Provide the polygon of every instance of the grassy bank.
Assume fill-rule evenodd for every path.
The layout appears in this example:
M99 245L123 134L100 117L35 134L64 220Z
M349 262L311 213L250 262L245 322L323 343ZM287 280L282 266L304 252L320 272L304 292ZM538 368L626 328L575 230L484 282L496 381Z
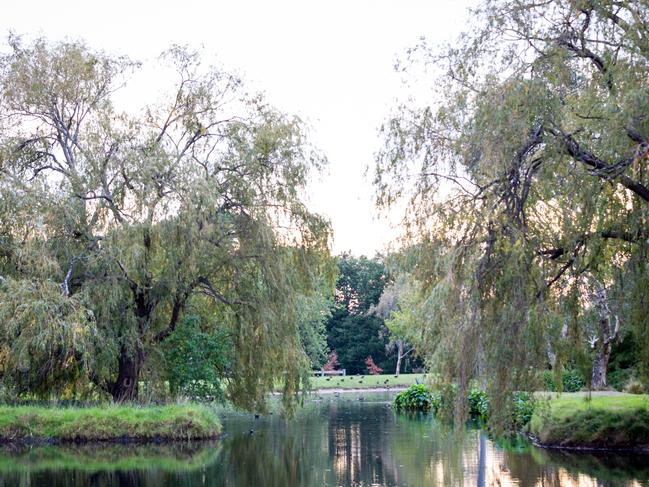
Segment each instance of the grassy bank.
M311 387L316 390L321 389L337 388L346 389L358 389L394 387L407 387L417 382L425 382L426 378L424 374L401 374L398 376L383 374L385 375L359 375L320 377L313 377L311 381Z
M57 408L26 406L0 406L0 442L77 442L100 441L159 441L215 438L219 434L221 427L215 412L204 406L192 404L182 405L152 406L147 407L131 406L115 406L80 408Z
M620 394L614 395L596 395L589 400L582 394L564 394L546 402L542 401L537 405L530 423L530 432L542 446L565 448L600 449L638 449L649 450L649 396Z

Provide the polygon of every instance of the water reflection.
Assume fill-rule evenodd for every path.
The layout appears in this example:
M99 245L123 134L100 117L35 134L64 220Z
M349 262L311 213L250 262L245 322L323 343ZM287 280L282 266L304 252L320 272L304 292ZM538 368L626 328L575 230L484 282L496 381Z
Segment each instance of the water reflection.
M219 442L165 446L116 446L38 447L0 450L0 485L39 485L152 486L170 485L277 486L356 486L513 485L529 486L612 485L628 486L649 485L649 457L576 454L545 451L528 446L514 451L501 449L477 430L458 431L440 424L429 417L397 415L386 405L387 396L375 395L372 402L367 394L362 402L352 396L332 397L308 404L291 422L276 415L256 419L250 415L234 414L227 417L224 424L227 436Z

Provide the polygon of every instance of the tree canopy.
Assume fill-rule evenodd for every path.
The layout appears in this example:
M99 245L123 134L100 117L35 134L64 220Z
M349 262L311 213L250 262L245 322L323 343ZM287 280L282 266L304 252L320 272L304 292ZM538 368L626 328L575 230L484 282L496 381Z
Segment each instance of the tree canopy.
M649 181L646 169L649 150L649 9L645 1L578 0L565 1L488 0L474 12L475 24L451 46L437 50L424 42L412 50L402 66L406 74L424 63L439 73L428 106L401 105L383 126L383 149L377 154L375 176L378 203L385 207L406 198L410 235L420 248L416 276L422 287L429 318L430 363L465 386L470 378L481 377L496 391L510 390L532 380L529 371L547 363L549 355L566 362L568 351L589 341L594 349L583 353L604 357L619 323L642 341L641 371L647 378L649 353L646 290L649 274L647 269Z
M383 318L369 311L377 304L385 286L389 281L388 271L382 258L378 257L371 259L364 256L358 257L345 253L336 258L339 271L334 298L334 308L327 324L328 343L331 350L336 351L341 368L345 368L349 374L363 374L367 372L365 361L370 356L381 369L393 369L392 361L387 355L386 347L388 340Z
M292 397L309 366L299 333L299 304L332 284L334 274L328 255L330 224L306 208L299 196L310 173L321 168L326 160L308 143L302 122L268 106L261 96L247 94L239 78L216 67L202 65L197 54L176 46L166 51L160 60L176 72L176 82L160 102L135 113L118 111L113 97L139 63L93 50L79 42L50 43L40 38L29 44L10 36L7 54L0 58L0 355L2 386L16 394L27 391L44 394L104 391L118 400L136 399L141 377L154 380L162 344L188 314L201 316L203 332L227 333L235 350L227 379L229 397L244 408L258 406L278 378L285 383L286 397Z

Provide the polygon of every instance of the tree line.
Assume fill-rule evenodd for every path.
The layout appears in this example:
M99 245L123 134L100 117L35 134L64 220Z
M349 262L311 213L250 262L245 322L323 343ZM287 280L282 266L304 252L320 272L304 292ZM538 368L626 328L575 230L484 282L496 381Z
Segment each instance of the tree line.
M405 203L404 234L394 253L374 258L329 255L331 228L326 219L311 212L300 199L301 189L327 161L307 140L302 122L269 106L260 95L246 93L242 80L218 67L203 66L198 54L173 46L160 60L177 74L162 100L135 113L119 112L113 99L140 63L95 51L78 42L50 43L42 39L27 43L12 35L0 63L0 369L3 394L101 394L119 401L138 398L141 387L170 387L178 392L199 383L245 407L261 406L265 394L281 383L289 406L313 368L321 368L335 351L340 366L352 374L381 369L392 372L424 365L442 380L454 382L465 392L476 381L487 388L496 412L511 391L537 388L540 371L580 370L589 387L599 389L609 386L609 369L646 384L649 380L649 222L649 6L646 1L578 0L487 0L473 11L471 26L453 43L438 48L422 40L397 65L405 78L429 83L431 99L397 105L382 127L373 172L377 206L383 211Z

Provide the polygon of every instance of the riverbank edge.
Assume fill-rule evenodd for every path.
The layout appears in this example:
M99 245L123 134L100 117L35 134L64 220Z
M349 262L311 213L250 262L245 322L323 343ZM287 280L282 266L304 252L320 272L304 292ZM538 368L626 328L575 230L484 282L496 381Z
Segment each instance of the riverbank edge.
M393 387L375 387L353 388L338 388L334 387L330 388L323 388L315 389L310 392L313 394L333 394L338 393L343 394L347 393L378 392L400 392L406 390L409 386L397 386Z
M307 397L311 397L315 395L324 394L370 393L393 392L401 392L407 389L409 386L381 387L376 387L368 386L370 387L354 388L342 388L336 387L312 389L307 391ZM269 394L272 396L279 396L283 394L278 391L274 391Z
M649 455L649 446L633 447L600 447L585 445L566 445L542 443L539 438L531 434L525 435L534 446L540 448L547 450L572 452L595 453L628 453Z
M533 444L538 447L551 450L592 452L649 453L649 395L604 395L592 396L589 400L576 394L556 397L549 400L545 407L539 407L534 411L525 433Z
M84 444L88 443L139 444L215 440L220 438L222 431L221 423L216 412L207 406L195 404L156 406L112 405L89 407L0 406L0 443L32 445L39 444Z

